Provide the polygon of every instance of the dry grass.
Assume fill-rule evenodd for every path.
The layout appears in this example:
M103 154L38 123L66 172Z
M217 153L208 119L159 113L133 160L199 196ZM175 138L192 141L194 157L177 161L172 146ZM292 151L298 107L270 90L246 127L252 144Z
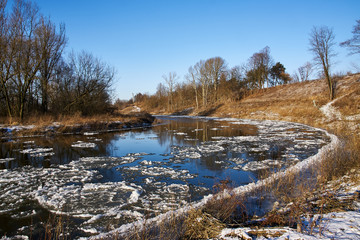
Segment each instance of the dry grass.
M42 239L40 236L40 239L49 240L53 239L62 240L70 239L70 237L67 231L68 223L68 219L65 219L64 216L60 215L56 216L57 215L53 216L49 216L49 217L48 221L44 224L44 235Z
M333 106L337 108L343 115L351 115L360 114L360 85L359 83L359 88L352 91L345 96L347 97L344 97L336 101Z
M194 210L189 211L185 221L186 230L182 239L205 239L216 238L219 234L224 227L225 229L225 224L223 223L213 216L201 210L192 209Z
M328 152L327 157L320 162L318 167L320 172L319 171L319 176L323 177L324 181L328 181L336 179L343 176L347 174L355 169L360 169L360 138L355 135L349 135L342 138L341 144L337 148L330 152Z
M214 186L215 193L213 197L207 202L203 208L203 211L208 214L209 214L220 221L227 224L232 224L248 220L247 212L246 207L244 203L244 196L235 194L234 193L231 186L229 186L227 181L224 181Z

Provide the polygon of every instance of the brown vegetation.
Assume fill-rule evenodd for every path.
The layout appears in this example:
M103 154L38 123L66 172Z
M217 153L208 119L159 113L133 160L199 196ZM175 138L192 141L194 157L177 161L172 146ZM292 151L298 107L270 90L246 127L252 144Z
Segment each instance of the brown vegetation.
M132 128L150 126L154 122L155 118L149 114L144 112L139 113L119 114L112 114L88 116L83 116L79 113L73 115L73 116L64 115L56 118L50 115L44 115L28 117L21 122L27 125L34 125L30 128L20 128L20 130L13 132L2 131L0 134L1 137L6 137L10 134L13 136L46 135L50 135L68 133L73 133L77 134L92 131L104 132L109 131L115 131ZM20 124L16 119L12 119L12 122L7 121L10 119L6 118L2 120L5 126L12 126Z

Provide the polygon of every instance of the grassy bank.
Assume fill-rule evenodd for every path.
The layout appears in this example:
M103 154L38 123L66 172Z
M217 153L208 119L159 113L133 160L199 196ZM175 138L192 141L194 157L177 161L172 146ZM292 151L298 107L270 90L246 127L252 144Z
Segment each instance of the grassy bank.
M71 133L75 134L94 131L98 132L115 131L126 129L146 126L150 126L153 122L155 118L149 114L144 112L139 113L119 114L104 115L84 116L78 114L70 116L56 116L46 115L34 116L26 118L21 123L15 119L2 118L1 123L2 123L0 137L26 136L41 135L49 135Z

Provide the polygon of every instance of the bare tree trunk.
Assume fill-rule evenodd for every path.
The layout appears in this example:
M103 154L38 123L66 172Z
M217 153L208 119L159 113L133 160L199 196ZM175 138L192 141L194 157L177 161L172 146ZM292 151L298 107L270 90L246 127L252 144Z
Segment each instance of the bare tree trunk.
M333 47L335 44L334 39L335 37L332 30L325 26L320 28L314 27L312 30L310 37L310 46L311 46L310 50L314 55L314 60L316 64L321 66L329 89L329 96L330 100L333 100L335 96L335 87L332 79L331 78L329 68L330 70L330 58L336 55L333 52Z

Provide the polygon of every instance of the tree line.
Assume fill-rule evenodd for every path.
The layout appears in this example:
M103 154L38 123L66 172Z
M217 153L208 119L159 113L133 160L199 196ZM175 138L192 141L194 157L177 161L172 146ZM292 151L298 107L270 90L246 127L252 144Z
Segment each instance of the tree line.
M196 109L205 108L215 103L223 101L235 101L239 100L247 94L256 89L263 89L267 87L285 84L292 80L291 76L286 72L286 69L282 63L274 61L270 53L270 49L268 46L255 53L251 56L246 64L229 68L225 60L220 57L215 57L200 61L189 67L184 82L176 82L179 78L176 72L170 72L163 76L164 82L158 85L156 93L152 95L138 93L134 97L133 102L141 102L151 108L160 108L167 109L168 112L172 112L187 106L195 106Z
M83 51L79 53L71 53L66 58L63 56L67 41L64 23L57 27L51 20L50 17L46 17L41 14L36 4L30 1L22 0L15 0L11 10L7 11L7 0L0 0L0 115L3 116L24 118L27 114L40 113L63 114L71 114L78 112L85 115L103 112L110 106L110 87L114 77L115 70L90 53Z
M287 72L283 64L279 62L275 62L270 53L270 49L268 46L253 54L245 64L229 68L225 60L220 57L215 57L205 60L201 60L192 66L190 66L183 82L177 82L179 76L174 72L170 72L163 76L164 82L158 85L156 93L152 95L140 93L136 94L130 102L139 103L149 109L155 109L173 112L191 106L197 109L204 108L225 101L237 101L253 91L294 82L308 81L314 70L319 70L320 77L325 79L329 92L329 100L335 99L336 93L336 82L331 73L333 66L333 59L336 54L334 51L335 41L335 35L332 29L326 26L318 27L314 26L309 35L309 50L314 56L312 63L308 62L301 66L290 76ZM352 32L354 37L339 44L340 46L348 48L351 54L360 54L360 20L357 20ZM124 103L118 100L117 105L124 105Z

